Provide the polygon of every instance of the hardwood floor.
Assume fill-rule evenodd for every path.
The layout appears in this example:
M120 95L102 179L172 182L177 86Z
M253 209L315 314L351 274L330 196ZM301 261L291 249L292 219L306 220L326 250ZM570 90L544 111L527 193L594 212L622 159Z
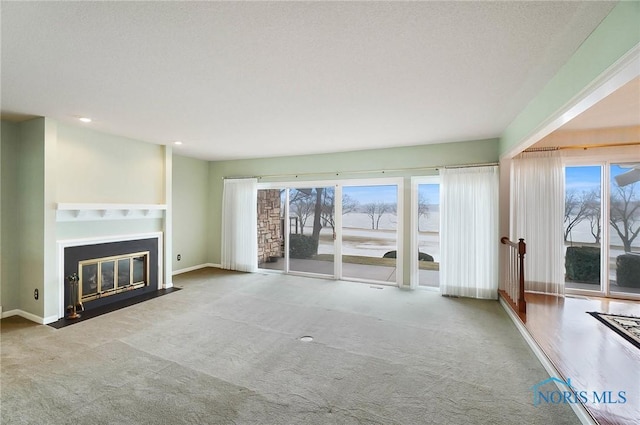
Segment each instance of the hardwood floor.
M521 317L526 328L565 380L570 378L574 389L588 391L589 401L583 405L600 425L640 424L640 350L586 312L593 311L636 316L640 318L640 302L627 301L590 297L571 297L561 298L536 294L526 294L527 314ZM625 391L626 403L610 403L594 402L593 397L594 390L599 394L611 390L612 401L622 401L617 396L619 391Z

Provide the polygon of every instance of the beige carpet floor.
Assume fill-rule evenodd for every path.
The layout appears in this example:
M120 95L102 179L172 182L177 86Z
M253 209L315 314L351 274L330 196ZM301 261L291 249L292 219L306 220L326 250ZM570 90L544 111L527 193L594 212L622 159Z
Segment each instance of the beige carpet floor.
M549 377L497 302L449 298L424 290L406 291L395 288L263 273L245 274L206 269L174 277L174 284L183 290L57 330L15 317L1 320L1 424L469 424L578 424L577 418L567 405L533 405L532 385ZM312 342L300 341L301 336L313 336Z

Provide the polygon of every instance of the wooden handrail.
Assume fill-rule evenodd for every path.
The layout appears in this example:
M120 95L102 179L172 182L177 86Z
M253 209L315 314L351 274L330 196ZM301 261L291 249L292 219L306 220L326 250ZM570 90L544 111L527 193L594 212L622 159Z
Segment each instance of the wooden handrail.
M506 286L506 293L512 303L515 304L519 313L526 314L525 287L524 264L524 259L526 252L526 243L521 237L518 242L511 242L508 237L501 237L501 243L510 247L512 257L517 257L517 264L515 268L517 269L517 287L513 287L515 282L509 282ZM513 270L510 270L509 277L512 277ZM513 263L508 265L513 266Z
M502 237L501 239L501 243L507 245L514 246L512 247L517 247L517 243L511 242L508 237Z

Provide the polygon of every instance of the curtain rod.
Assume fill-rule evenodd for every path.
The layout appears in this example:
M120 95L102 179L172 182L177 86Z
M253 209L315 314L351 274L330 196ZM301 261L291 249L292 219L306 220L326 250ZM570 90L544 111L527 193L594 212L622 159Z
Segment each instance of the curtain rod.
M319 176L336 175L334 176L379 173L383 174L409 171L428 170L438 170L442 168L446 169L467 168L489 166L495 166L499 164L496 162L489 163L477 163L456 165L421 167L416 167L393 169L381 169L375 170L324 172L310 173L297 173L273 175L251 176L226 176L222 179L242 179L255 178L259 179L270 178L277 178L292 177L297 178L303 176Z
M549 151L566 150L579 149L584 150L598 148L616 147L635 146L640 146L640 142L629 142L625 143L598 144L580 145L563 146L547 147L534 147L526 149L522 152L536 152Z

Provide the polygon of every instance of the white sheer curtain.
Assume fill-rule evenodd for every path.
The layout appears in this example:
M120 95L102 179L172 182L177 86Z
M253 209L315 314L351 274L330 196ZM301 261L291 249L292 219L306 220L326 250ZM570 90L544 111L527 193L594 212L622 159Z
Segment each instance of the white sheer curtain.
M527 252L525 256L525 290L558 295L564 294L564 254L563 231L564 209L564 175L561 159L557 152L537 152L533 153L523 153L512 161L511 206L512 240L524 238L527 245Z
M441 254L440 287L443 295L450 295L489 299L497 299L498 283L498 211L499 175L497 166L441 170Z
M249 272L257 271L257 179L248 179L224 179L222 214L222 241L221 268Z

